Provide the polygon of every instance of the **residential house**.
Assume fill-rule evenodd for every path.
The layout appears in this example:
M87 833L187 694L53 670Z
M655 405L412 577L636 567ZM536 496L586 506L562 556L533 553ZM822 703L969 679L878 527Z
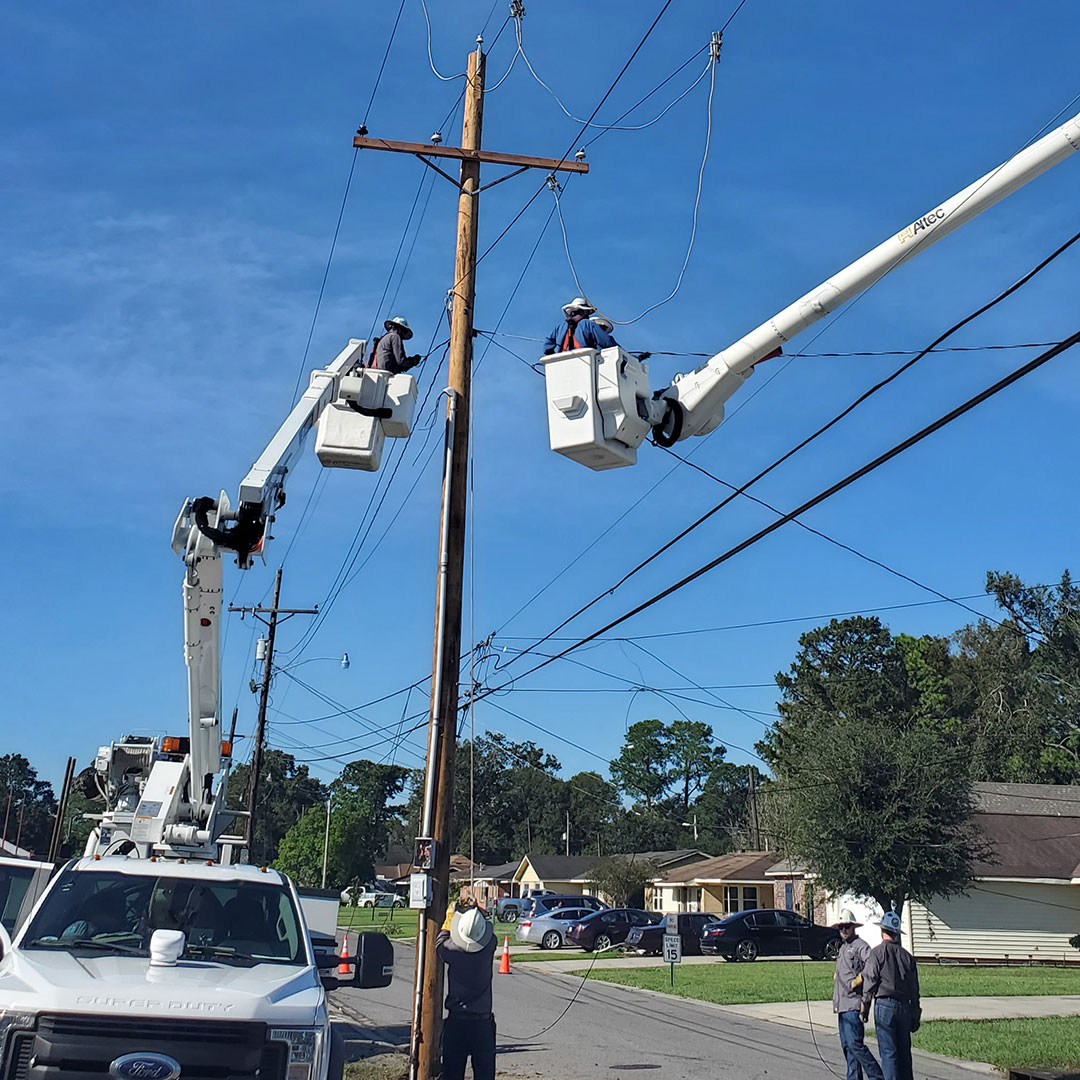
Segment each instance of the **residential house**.
M990 860L975 865L975 881L966 894L906 904L903 914L904 942L917 958L932 961L1005 962L1080 962L1080 952L1069 945L1069 938L1080 932L1080 786L975 783L976 825L995 853ZM827 904L832 918L841 907L849 905L859 918L880 919L881 909L871 900L839 896Z
M519 894L531 889L544 889L557 893L581 895L592 892L590 873L597 864L607 858L622 858L646 862L666 871L675 871L679 867L700 861L704 856L703 852L693 849L677 849L666 851L654 851L611 855L601 857L527 854L522 859L512 880Z
M497 900L503 897L518 895L518 887L514 881L514 875L520 865L520 859L489 867L482 867L476 872L470 888L466 890L475 902L486 909L491 910Z
M776 853L760 852L741 852L695 861L669 870L652 881L646 892L646 906L651 910L670 912L709 912L724 915L760 907L774 907L774 880L767 873L778 864Z

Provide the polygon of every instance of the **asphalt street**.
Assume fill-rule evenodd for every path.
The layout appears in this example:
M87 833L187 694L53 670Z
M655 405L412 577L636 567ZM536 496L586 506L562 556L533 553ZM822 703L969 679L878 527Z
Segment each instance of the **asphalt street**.
M844 1063L837 1038L817 1036L816 1044L809 1032L741 1016L718 1006L631 990L611 984L542 972L545 965L520 963L509 976L495 975L494 991L498 1033L498 1072L565 1080L589 1080L656 1071L666 1077L694 1080L731 1076L746 1080L827 1080L845 1077ZM395 942L395 977L392 986L382 991L337 990L330 998L345 1026L351 1057L407 1047L411 1007L413 948ZM916 1064L916 1076L928 1080L972 1080L987 1073L920 1056Z

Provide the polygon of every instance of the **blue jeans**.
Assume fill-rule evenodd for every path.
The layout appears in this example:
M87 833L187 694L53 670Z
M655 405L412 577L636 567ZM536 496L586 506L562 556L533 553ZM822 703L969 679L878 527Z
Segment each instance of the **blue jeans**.
M889 998L878 998L875 1002L875 1025L879 1051L885 1080L913 1080L913 1069L911 1051L911 1013L908 1003Z
M838 1013L839 1036L847 1064L847 1080L863 1080L863 1069L871 1080L882 1080L883 1076L882 1070L869 1048L864 1044L864 1026L858 1009Z

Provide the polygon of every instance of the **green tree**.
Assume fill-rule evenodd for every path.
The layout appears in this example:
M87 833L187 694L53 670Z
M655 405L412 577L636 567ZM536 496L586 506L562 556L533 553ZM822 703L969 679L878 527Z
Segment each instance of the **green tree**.
M758 747L776 777L767 797L767 828L776 835L784 851L811 866L824 887L874 896L885 907L900 910L907 899L960 893L970 884L973 862L988 855L971 822L973 800L966 750L955 734L949 658L936 639L895 639L877 619L860 618L832 622L803 635L789 673L776 676L783 698L778 719Z
M375 860L386 844L386 823L390 812L388 801L402 791L409 771L401 766L380 764L361 759L348 764L339 778L331 784L329 842L327 848L327 885L334 888L359 885L372 880ZM301 885L318 886L321 882L323 854L327 822L326 805L313 807L282 838L274 865Z
M268 865L276 859L281 838L312 808L325 802L329 790L309 773L307 765L297 764L292 755L276 749L268 749L264 754L256 817L256 829L249 856L251 862L258 865ZM250 767L243 764L236 767L230 775L227 794L227 806L231 809L246 809Z
M610 900L613 905L618 907L625 906L638 898L648 883L660 873L658 869L652 861L615 856L602 859L590 870L589 877L594 890Z
M672 722L667 728L669 773L677 795L680 812L684 814L689 811L692 800L703 788L707 780L714 770L723 760L725 753L724 749L715 745L711 726L703 722L680 719Z
M6 840L43 857L48 851L56 808L56 800L51 784L38 778L37 772L23 755L10 753L0 756L0 821L3 825L3 835Z
M672 779L672 760L669 730L661 720L654 718L636 722L628 729L620 755L610 763L611 776L621 791L643 803L646 809L650 809L667 791Z
M767 777L754 766L741 766L721 760L708 776L701 794L690 812L698 817L699 838L696 845L714 854L722 854L738 848L750 847L749 810L749 775L753 772L757 789L763 792Z

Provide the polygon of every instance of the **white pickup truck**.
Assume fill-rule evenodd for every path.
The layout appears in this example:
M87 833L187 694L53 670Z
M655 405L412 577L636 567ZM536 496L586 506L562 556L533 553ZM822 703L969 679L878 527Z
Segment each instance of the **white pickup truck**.
M0 1080L242 1080L340 1080L344 1064L343 1043L331 1030L325 990L342 984L372 989L390 984L394 951L383 934L361 934L354 954L355 974L349 979L319 972L320 965L338 967L338 956L316 959L293 883L276 870L243 865L226 866L188 861L110 857L73 860L60 870L13 940L0 928Z

